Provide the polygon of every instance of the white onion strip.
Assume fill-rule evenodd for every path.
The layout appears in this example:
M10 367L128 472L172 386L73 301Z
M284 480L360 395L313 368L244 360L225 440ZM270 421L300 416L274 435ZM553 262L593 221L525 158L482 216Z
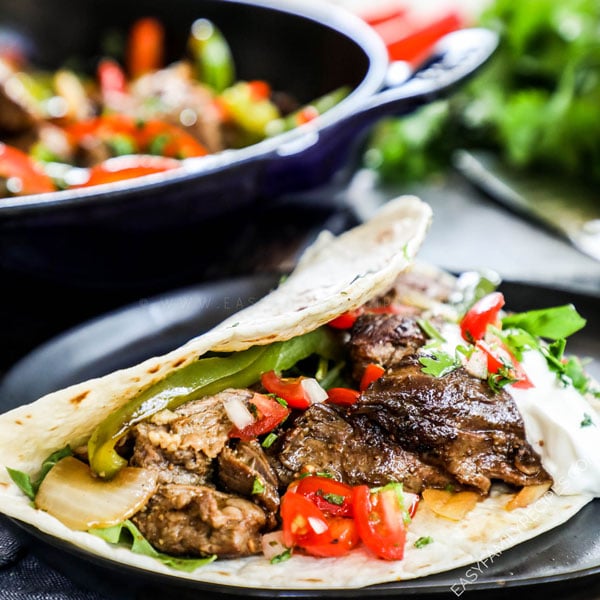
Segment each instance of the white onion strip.
M255 422L255 418L240 398L236 397L230 397L223 400L223 405L227 415L236 428L241 430Z
M301 381L301 385L303 389L305 396L311 404L321 403L328 399L328 395L324 388L320 385L316 379L312 378L306 378Z
M88 530L95 527L108 527L122 522L140 510L154 492L157 484L157 474L149 469L126 467L120 470L114 478L108 481L93 476L87 464L69 455L61 460L51 469L42 482L35 499L36 506L52 515L70 528L77 530Z

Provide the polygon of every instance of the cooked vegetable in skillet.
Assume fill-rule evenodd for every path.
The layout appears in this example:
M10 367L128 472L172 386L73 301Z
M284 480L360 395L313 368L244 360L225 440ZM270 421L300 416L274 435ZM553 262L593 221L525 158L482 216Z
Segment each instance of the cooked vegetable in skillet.
M307 122L342 100L350 90L344 86L303 107L288 93L273 90L267 80L246 81L236 80L236 69L228 43L216 25L202 17L192 23L185 53L178 61L165 65L165 31L160 21L152 17L142 17L135 21L128 32L121 59L106 54L97 60L94 74L64 66L53 72L43 71L28 63L24 54L11 47L0 47L0 138L4 143L0 148L1 196L25 195L100 184L178 168L180 160L247 146ZM127 155L127 160L112 160Z

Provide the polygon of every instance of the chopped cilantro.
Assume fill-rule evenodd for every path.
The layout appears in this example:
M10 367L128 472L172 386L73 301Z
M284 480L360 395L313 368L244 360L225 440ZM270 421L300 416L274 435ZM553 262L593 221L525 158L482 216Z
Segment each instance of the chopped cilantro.
M278 436L275 433L271 432L265 438L261 444L263 448L267 449L271 447L272 445L276 440Z
M328 502L335 505L340 506L344 503L345 498L341 495L331 493L327 493L323 492L324 491L320 489L315 493L321 497Z
M260 494L264 492L265 488L263 482L257 477L255 477L253 484L252 491L252 495Z
M420 549L430 544L434 541L432 537L430 536L420 536L414 543L414 547L418 549Z
M272 558L271 557L270 563L273 564L281 563L290 559L292 555L292 550L288 548L288 549L277 555Z
M491 389L496 393L502 390L505 386L516 382L517 380L512 374L511 368L507 365L504 365L499 368L497 372L488 374L488 384Z
M591 415L587 413L584 413L584 415L580 425L581 428L591 426L595 425L594 424Z

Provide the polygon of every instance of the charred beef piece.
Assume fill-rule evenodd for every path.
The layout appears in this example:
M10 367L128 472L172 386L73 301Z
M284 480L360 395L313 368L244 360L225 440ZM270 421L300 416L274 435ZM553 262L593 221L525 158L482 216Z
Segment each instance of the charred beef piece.
M423 463L418 456L404 450L389 434L363 415L351 415L343 408L326 404L316 404L307 409L295 422L292 428L284 434L271 455L272 462L283 485L287 485L301 471L317 472L325 471L337 478L352 485L366 484L373 485L383 485L393 481L402 481L406 490L416 493L427 487L444 487L450 484L455 484L456 480L437 467Z
M225 489L231 492L239 494L254 501L264 508L267 513L270 525L274 526L276 517L280 502L278 491L278 479L259 443L255 441L246 442L236 441L230 446L226 446L218 456L218 479ZM256 491L255 482L259 483L258 487L262 491Z
M236 496L220 492L210 487L175 484L167 484L161 486L143 510L132 517L134 523L153 546L159 550L174 555L185 555L200 556L216 554L220 557L234 557L254 554L260 551L260 533L266 522L265 515L261 508L249 501Z
M541 460L526 440L523 420L512 397L506 391L494 392L485 381L470 376L464 369L460 368L443 377L436 377L423 373L418 360L414 358L393 369L363 392L352 410L357 414L366 415L400 443L404 449L419 455L427 463L437 466L453 476L463 485L472 486L484 494L488 493L493 478L518 486L537 484L552 480L541 465Z
M426 341L426 337L414 318L405 316L390 314L373 314L367 313L359 317L352 328L348 348L353 367L353 376L359 382L366 366L370 363L375 363L387 368L397 365L406 357L414 354Z
M203 484L211 478L213 471L213 460L223 449L229 438L229 432L232 426L223 406L223 401L233 394L241 398L251 397L253 393L246 390L233 390L229 389L215 395L202 398L185 404L174 411L165 410L158 413L149 420L136 425L132 431L134 442L130 465L154 469L159 472L159 483Z

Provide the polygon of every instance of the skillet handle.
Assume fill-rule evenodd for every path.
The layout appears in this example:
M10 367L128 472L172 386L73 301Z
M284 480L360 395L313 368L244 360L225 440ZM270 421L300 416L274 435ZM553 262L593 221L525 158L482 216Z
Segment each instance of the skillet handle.
M347 117L347 121L359 120L372 121L382 116L393 114L403 114L417 107L447 95L481 68L493 54L499 43L498 35L493 31L482 28L470 28L456 31L446 35L436 44L429 59L412 73L407 63L391 63L388 69L387 88L369 98L354 114Z

